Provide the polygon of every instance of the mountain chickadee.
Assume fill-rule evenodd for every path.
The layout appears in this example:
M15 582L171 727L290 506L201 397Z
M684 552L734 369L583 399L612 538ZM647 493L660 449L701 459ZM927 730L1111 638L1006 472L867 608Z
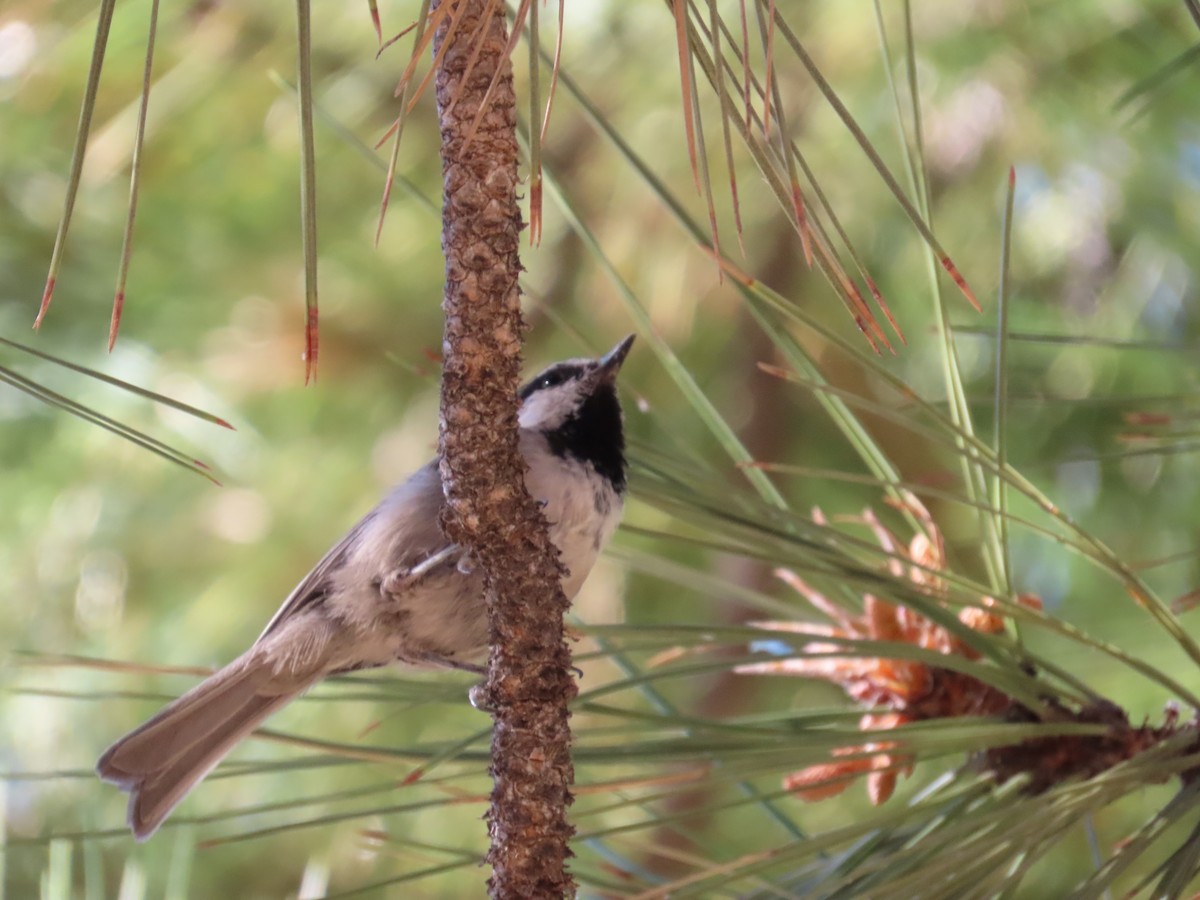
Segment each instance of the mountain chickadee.
M447 546L437 521L444 501L436 459L401 483L339 541L293 591L249 650L111 746L96 766L100 777L131 793L127 822L138 840L149 838L173 809L235 745L279 709L326 676L399 662L426 667L446 666L482 671L470 661L485 654L489 633L482 575L456 546ZM562 589L572 599L619 522L626 483L622 418L614 380L634 340L631 334L600 359L572 359L548 367L520 390L519 445L528 467L526 487L541 505L566 571Z

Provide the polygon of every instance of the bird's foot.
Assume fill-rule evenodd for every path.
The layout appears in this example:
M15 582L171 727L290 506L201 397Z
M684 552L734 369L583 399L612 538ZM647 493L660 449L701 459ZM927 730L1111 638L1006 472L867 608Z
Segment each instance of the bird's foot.
M452 560L459 571L469 575L470 568L465 568L467 556L457 545L450 545L432 554L411 567L399 566L384 575L378 582L378 588L382 596L393 600L410 591L440 566Z

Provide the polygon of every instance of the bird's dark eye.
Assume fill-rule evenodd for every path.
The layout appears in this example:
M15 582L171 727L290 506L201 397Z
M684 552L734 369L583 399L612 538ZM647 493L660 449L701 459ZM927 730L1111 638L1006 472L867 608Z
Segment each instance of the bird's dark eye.
M578 366L570 365L559 365L545 371L526 384L521 390L519 395L521 400L526 400L534 393L556 387L580 375L581 370Z

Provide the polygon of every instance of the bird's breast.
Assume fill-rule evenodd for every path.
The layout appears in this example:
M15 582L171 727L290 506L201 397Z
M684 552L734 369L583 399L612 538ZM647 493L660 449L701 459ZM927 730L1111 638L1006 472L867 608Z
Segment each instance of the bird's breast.
M543 463L536 474L532 469L528 479L531 495L542 504L551 539L560 552L561 561L568 571L563 581L564 591L569 599L577 593L603 548L617 527L622 509L622 498L613 488L610 481L599 474L589 465L569 460L555 460L551 468Z

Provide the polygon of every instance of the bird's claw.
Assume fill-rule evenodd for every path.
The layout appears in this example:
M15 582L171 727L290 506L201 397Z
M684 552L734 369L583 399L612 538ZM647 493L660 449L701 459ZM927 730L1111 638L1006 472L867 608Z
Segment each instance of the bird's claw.
M442 565L452 560L457 552L458 557L454 562L456 569L463 574L471 574L472 568L467 553L455 545L449 545L423 559L413 566L398 566L378 580L378 588L382 596L395 600L403 593L411 590Z

